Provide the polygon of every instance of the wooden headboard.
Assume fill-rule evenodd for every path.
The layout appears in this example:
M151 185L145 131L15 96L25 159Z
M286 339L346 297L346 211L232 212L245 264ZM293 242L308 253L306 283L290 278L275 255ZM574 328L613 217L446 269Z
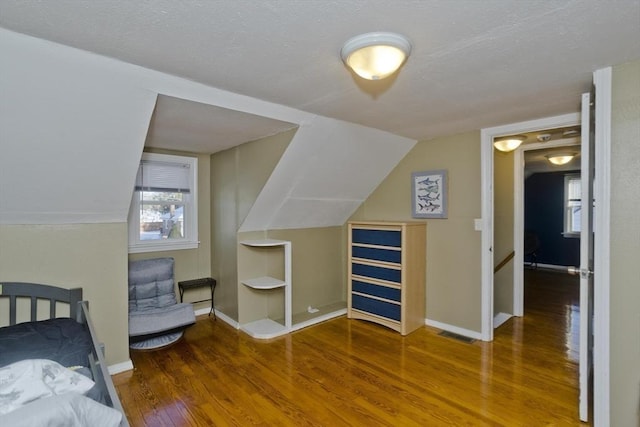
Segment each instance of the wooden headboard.
M16 306L16 301L20 298L29 298L31 302L30 309L30 321L36 321L38 300L48 300L49 304L50 318L56 318L56 306L58 302L69 303L69 317L78 320L79 308L78 302L82 301L82 288L64 289L52 286L39 284L15 282L4 282L0 284L0 298L9 297L9 324L12 325L16 324L17 311Z

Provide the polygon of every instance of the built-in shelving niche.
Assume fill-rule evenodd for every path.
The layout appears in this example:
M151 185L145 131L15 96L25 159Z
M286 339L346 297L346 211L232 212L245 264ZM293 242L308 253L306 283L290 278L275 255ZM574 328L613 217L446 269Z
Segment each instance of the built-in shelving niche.
M240 240L238 265L239 289L239 328L254 338L263 339L274 338L288 333L341 315L346 314L346 302L338 302L315 308L313 314L307 310L295 313L292 312L292 294L295 290L295 285L292 281L292 245L291 241L272 239Z

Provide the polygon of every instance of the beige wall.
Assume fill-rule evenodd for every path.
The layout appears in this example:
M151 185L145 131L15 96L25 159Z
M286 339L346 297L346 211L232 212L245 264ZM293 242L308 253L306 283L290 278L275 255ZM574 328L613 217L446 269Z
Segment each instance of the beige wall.
M238 230L252 205L295 134L296 129L245 144L211 155L211 213L210 217L211 229L212 254L211 267L213 276L218 279L218 287L216 291L216 308L233 320L238 320L238 263L237 259L238 245Z
M305 312L310 305L315 308L346 301L346 244L344 240L344 227L326 227L308 229L272 230L267 233L270 238L292 241L292 310L293 314Z
M324 228L273 230L261 232L243 232L238 234L238 241L269 238L291 242L292 260L292 315L306 313L309 306L317 308L343 302L346 307L346 293L344 227L326 227ZM283 318L284 308L284 289L267 291L261 290L257 291L239 284L238 294L239 308L239 322L243 324L266 317L276 320ZM238 274L240 280L267 275L276 278L284 279L284 252L281 247L269 248L246 247L240 244L238 248Z
M613 67L612 102L611 183L611 193L610 314L610 384L611 426L640 426L640 271L637 264L640 259L640 198L637 193L640 185L640 60Z
M237 260L238 282L238 323L243 324L265 318L277 320L282 319L284 314L284 287L269 290L257 290L240 284L243 280L266 276L272 277L283 280L285 279L284 264L284 246L266 247L254 247L238 244L237 249L238 256ZM238 233L238 243L247 240L260 240L268 237L266 232L262 231Z
M211 230L210 223L211 201L210 178L210 156L206 155L174 151L145 149L145 151L166 154L192 156L198 157L198 231L199 247L195 249L150 252L130 254L128 260L133 260L166 257L173 257L175 261L174 270L177 293L177 282L192 279L211 276ZM184 298L185 302L204 300L210 298L210 291L204 288L189 291ZM209 302L202 302L194 305L195 310L209 306Z
M351 218L355 220L411 220L411 172L447 168L449 185L448 192L448 219L427 219L427 280L426 314L428 319L479 333L481 329L481 239L480 232L474 230L474 218L481 218L480 132L473 132L464 134L444 137L418 143L361 206Z
M494 246L494 268L510 255L514 249L514 156L513 152L506 153L494 149ZM513 287L514 263L513 259L506 264L494 276L494 314L502 313L513 314Z
M126 223L106 224L42 225L0 225L0 281L15 281L41 283L68 288L83 287L83 298L89 301L91 315L99 340L105 343L107 364L114 364L129 360L128 337L127 252L128 236Z

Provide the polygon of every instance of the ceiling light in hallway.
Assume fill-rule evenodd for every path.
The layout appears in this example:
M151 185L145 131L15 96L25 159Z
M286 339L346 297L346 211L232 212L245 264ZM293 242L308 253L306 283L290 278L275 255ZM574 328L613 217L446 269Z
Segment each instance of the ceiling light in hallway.
M500 151L509 152L514 150L519 147L524 140L526 140L526 136L510 136L500 139L496 139L494 142L494 147Z

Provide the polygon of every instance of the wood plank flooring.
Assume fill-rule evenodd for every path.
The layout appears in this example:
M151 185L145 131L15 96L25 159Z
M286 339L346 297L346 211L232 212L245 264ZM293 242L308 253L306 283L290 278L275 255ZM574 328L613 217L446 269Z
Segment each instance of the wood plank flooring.
M494 343L475 342L470 344L438 335L439 330L425 327L405 337L378 325L342 317L266 342L252 339L219 320L201 317L180 342L160 351L131 353L135 371L115 375L114 381L132 426L579 426L578 416L577 365L578 284L575 278L551 272L527 271L525 297L526 317L510 320L496 330Z

